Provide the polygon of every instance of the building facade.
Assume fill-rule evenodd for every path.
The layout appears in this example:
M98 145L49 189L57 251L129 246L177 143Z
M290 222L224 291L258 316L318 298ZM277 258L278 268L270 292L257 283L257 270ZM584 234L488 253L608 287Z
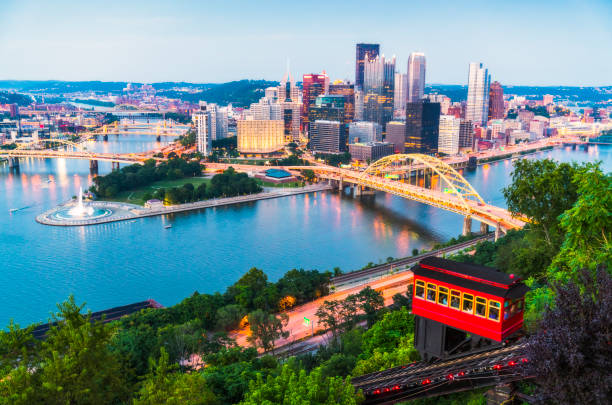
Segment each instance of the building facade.
M460 123L459 142L459 148L465 148L470 150L473 148L474 138L473 124L469 121L462 118Z
M237 147L239 152L245 154L268 154L279 150L283 148L285 144L284 127L284 122L281 120L239 120L237 123Z
M455 155L459 153L459 147L460 127L461 119L446 115L442 115L441 114L439 124L438 152L444 153L450 155Z
M379 44L371 44L358 43L356 46L356 54L355 77L355 86L363 90L364 78L364 65L366 60L372 59L376 58L379 54L380 46Z
M468 82L468 91L465 118L479 125L486 125L488 117L489 97L489 88L490 76L487 69L485 69L482 63L470 63L469 67Z
M394 118L400 118L405 116L405 107L407 99L408 93L407 95L408 87L407 74L397 73L395 74L394 93Z
M329 85L329 95L340 95L345 98L344 103L344 107L345 123L347 124L355 120L355 86L352 84L344 82L339 83L335 83Z
M424 92L426 69L426 63L425 54L414 52L410 54L408 61L407 74L408 79L407 102L418 102L423 98Z
M310 125L310 149L315 152L330 153L337 153L346 151L346 126L341 121L315 120Z
M390 143L394 146L394 152L400 154L404 153L405 147L406 126L405 122L401 121L392 121L387 124L387 131L385 140Z
M378 123L363 121L359 122L353 122L349 124L349 131L348 140L349 144L356 143L367 143L371 142L382 141L382 127Z
M394 147L391 143L385 142L369 142L365 143L359 143L349 144L349 152L352 158L356 160L368 162L373 162L394 153Z
M363 120L380 123L384 133L386 123L392 120L394 103L395 57L390 60L385 60L384 55L364 61L364 105Z
M435 154L438 150L439 124L440 114L440 103L432 103L425 99L418 102L406 104L406 122L405 149L405 153L414 153Z
M302 106L302 129L307 131L309 127L309 120L308 116L311 105L313 105L318 96L328 94L329 86L329 78L325 72L318 74L304 74L303 77Z
M206 156L210 155L212 148L212 140L210 136L209 129L209 115L206 110L206 106L200 106L200 109L194 112L192 116L192 121L194 125L196 132L196 143L197 151Z
M490 84L489 94L489 98L488 119L493 120L503 119L505 114L503 94L503 89L500 83L495 81Z
M311 123L317 120L328 121L340 121L346 128L346 122L344 106L345 101L345 97L341 95L321 95L316 98L309 111L308 118L309 122Z

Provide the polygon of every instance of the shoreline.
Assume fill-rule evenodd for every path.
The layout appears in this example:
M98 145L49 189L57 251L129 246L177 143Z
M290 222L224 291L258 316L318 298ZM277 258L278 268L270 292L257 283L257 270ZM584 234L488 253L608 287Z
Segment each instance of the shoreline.
M36 216L35 221L41 224L52 226L87 226L163 215L190 211L214 207L238 204L243 203L310 193L314 192L332 190L331 186L327 184L316 184L299 188L265 191L255 194L217 199L207 200L152 209L139 206L133 204L105 201L95 201L88 203L93 206L108 207L112 209L119 210L119 214L97 219L85 220L63 221L56 220L50 217L60 210L73 205L73 201L67 202Z

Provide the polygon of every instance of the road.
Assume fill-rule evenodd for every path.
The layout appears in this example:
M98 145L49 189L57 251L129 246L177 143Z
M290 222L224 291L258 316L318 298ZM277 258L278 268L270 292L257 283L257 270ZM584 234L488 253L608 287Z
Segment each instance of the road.
M391 305L393 302L392 296L398 293L406 293L408 285L412 283L413 275L411 271L406 271L401 273L387 277L383 279L375 280L347 289L328 295L285 312L289 317L289 321L285 329L289 334L289 338L280 338L274 343L277 348L308 337L320 330L324 330L323 326L319 324L315 313L324 301L340 300L345 299L348 295L357 293L367 286L381 292L385 301L385 306ZM249 344L246 339L250 332L249 328L244 328L230 334L230 337L234 338L240 346L248 346ZM304 325L304 318L310 319L311 325Z

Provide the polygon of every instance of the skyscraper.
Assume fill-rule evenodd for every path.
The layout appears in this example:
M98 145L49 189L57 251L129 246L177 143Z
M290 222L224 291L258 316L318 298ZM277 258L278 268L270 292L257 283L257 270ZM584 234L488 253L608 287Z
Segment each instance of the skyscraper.
M363 117L365 121L376 122L382 126L384 133L386 123L392 120L393 115L395 70L395 56L390 60L385 60L384 54L373 59L366 60L364 64L364 110Z
M325 72L318 74L303 74L303 86L302 109L302 126L304 130L307 130L309 126L308 116L311 105L313 105L317 97L328 93L329 85L329 78Z
M344 105L345 123L348 124L355 120L355 92L354 85L346 82L336 83L330 84L329 89L329 95L341 95L345 97Z
M504 118L504 110L503 89L500 83L495 81L490 84L489 95L488 120L495 120Z
M488 116L489 96L489 90L490 76L488 72L488 69L484 68L482 63L470 63L469 67L468 82L468 90L466 112L465 119L480 125L486 125Z
M373 59L379 55L379 44L368 44L360 43L356 45L356 56L355 79L355 86L363 90L364 78L364 65L365 61L369 59Z
M212 149L210 133L209 128L209 115L207 110L207 106L205 105L200 105L199 109L193 113L192 118L196 131L196 141L197 151L201 153L205 156L209 155Z
M345 127L347 126L345 122L345 97L341 95L319 95L313 104L311 104L308 116L309 123L312 123L317 120L332 121L338 121Z
M416 153L435 154L438 150L439 124L440 114L440 103L432 103L425 99L418 102L406 104L406 122L405 153Z
M284 132L285 138L295 141L299 140L301 117L301 109L302 105L299 101L299 88L296 86L288 67L287 71L282 79L278 88L278 103L280 107L281 115L284 125Z
M419 101L423 98L424 94L426 67L426 63L425 54L414 52L409 55L407 73L408 79L407 102L415 102Z
M394 117L405 117L405 107L407 99L408 82L407 78L407 74L397 73L395 74L394 93Z

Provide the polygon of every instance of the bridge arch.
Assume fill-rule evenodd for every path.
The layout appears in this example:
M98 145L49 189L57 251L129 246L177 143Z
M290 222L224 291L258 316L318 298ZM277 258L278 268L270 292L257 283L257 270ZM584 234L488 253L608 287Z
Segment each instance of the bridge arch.
M89 155L93 155L88 151L80 144L70 141L62 139L40 139L31 142L20 144L17 146L16 150L26 150L30 149L33 145L51 143L58 143L64 145L73 147Z
M374 162L368 166L361 176L372 175L379 175L394 171L405 171L411 177L412 171L428 169L440 176L440 177L449 188L451 194L456 196L467 211L471 210L467 200L473 200L480 204L485 204L484 200L466 179L452 167L438 158L432 156L421 154L394 154L382 158ZM408 167L404 166L397 166L398 163L409 163ZM414 166L415 161L417 166Z

